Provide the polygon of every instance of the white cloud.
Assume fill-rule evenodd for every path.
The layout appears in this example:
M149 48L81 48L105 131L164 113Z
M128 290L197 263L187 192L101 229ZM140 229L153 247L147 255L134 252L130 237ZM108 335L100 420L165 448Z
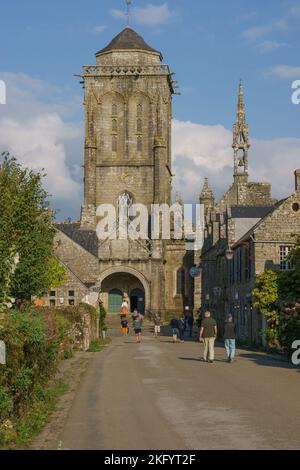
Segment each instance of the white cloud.
M53 195L53 205L55 209L61 209L64 216L78 214L81 202L80 165L82 158L82 126L68 120L69 115L74 115L74 110L79 104L79 97L66 98L66 90L61 90L46 83L23 74L1 73L1 77L7 85L7 105L0 107L0 150L7 150L16 156L21 163L35 170L44 169L47 174L45 181L45 186L48 192Z
M105 25L98 25L96 26L92 29L92 32L95 34L102 34L107 28L107 26Z
M175 17L176 13L170 9L167 3L164 3L160 5L154 5L150 3L142 7L136 7L132 9L131 16L136 23L152 27L161 26L167 23ZM117 19L126 19L126 14L121 10L117 9L113 9L109 11L113 17Z
M269 70L269 75L270 75L283 79L299 79L300 77L300 66L279 65L274 67Z
M274 51L279 49L283 47L289 47L289 44L272 40L266 40L261 43L257 44L257 49L262 53L266 53Z
M232 132L221 125L204 125L174 120L173 125L173 170L176 175L174 181L174 189L180 191L185 202L197 202L202 187L204 178L207 175L218 199L227 190L232 181L233 165ZM264 140L252 139L249 157L251 180L269 182L273 184L273 195L279 199L292 193L294 189L294 180L293 173L296 168L300 167L300 139L292 138L279 138L270 140Z
M275 32L282 31L286 31L289 29L289 25L287 20L283 19L275 22L259 26L255 26L247 29L242 32L242 36L243 36L248 39L252 40L256 40L260 38L268 35Z

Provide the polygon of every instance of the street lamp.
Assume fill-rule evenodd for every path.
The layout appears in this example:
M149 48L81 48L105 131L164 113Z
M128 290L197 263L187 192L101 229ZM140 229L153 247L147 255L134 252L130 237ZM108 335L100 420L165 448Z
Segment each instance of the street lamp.
M234 251L230 248L228 248L225 253L226 258L228 261L232 261L234 257Z

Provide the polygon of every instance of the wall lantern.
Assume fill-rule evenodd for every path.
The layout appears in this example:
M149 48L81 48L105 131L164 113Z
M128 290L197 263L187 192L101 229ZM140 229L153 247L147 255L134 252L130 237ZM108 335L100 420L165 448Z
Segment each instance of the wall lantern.
M227 260L229 261L233 260L234 256L234 252L233 250L229 248L230 249L227 249L225 253L226 257Z

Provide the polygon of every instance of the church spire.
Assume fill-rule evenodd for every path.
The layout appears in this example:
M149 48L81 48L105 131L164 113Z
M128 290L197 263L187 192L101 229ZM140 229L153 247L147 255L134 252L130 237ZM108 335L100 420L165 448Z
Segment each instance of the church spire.
M204 185L202 191L200 195L200 204L203 204L205 207L205 209L209 208L214 206L214 196L213 191L211 188L207 177L206 176L204 183Z
M247 181L248 179L248 151L250 147L249 140L249 132L248 125L246 119L244 96L244 88L241 80L239 86L238 101L237 118L233 128L233 144L232 146L234 150L234 177L236 181L237 179Z

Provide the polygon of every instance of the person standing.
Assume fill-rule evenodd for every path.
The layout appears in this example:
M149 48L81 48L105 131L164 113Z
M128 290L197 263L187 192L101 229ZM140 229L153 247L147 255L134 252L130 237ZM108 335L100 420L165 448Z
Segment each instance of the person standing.
M128 322L126 318L126 315L122 315L121 318L121 322L122 336L128 336Z
M186 325L185 316L183 315L178 322L179 336L181 344L182 343L184 342L184 337L185 329Z
M161 318L159 314L155 314L154 319L154 328L155 336L156 338L160 337L161 329Z
M225 322L224 333L225 347L227 355L227 362L232 363L234 359L235 355L236 347L236 325L233 320L233 316L231 314L227 316L227 321Z
M142 327L143 319L141 315L137 314L137 315L133 317L133 327L135 332L136 340L137 343L141 343L142 333Z
M204 314L204 319L202 322L200 330L200 342L204 341L204 353L203 357L205 362L214 363L214 346L215 340L217 336L217 324L215 320L211 317L211 313L207 310Z
M175 318L174 317L171 321L170 325L172 330L173 343L176 343L177 341L179 327L179 323L177 319Z

